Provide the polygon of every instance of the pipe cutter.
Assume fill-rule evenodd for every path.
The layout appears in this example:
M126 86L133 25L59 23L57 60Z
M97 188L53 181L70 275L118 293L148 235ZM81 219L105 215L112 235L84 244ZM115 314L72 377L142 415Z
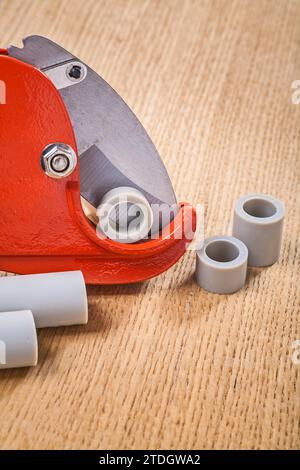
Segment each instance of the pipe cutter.
M12 46L5 50L0 48L0 177L1 184L0 215L0 270L23 274L77 270L81 270L87 284L112 284L137 282L153 277L169 268L183 255L194 234L196 218L194 209L188 203L177 203L168 174L156 149L140 122L118 94L97 74L80 60L54 42L39 36L24 38L22 49ZM119 205L118 210L129 210L138 195L152 210L151 224L145 230L154 229L157 235L153 237L146 233L124 243L109 237L101 237L96 228L98 211L104 199L125 193L129 195L129 200ZM165 222L158 213L160 206L170 208L170 219ZM114 222L117 230L120 222L117 218Z

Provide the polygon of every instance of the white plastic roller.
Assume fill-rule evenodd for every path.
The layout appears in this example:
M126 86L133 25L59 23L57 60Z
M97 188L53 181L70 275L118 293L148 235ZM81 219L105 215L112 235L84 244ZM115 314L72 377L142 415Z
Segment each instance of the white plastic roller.
M37 328L62 326L67 325L86 324L88 320L88 306L86 288L83 276L80 271L43 274L2 277L0 279L0 312L5 312L19 310L31 310L34 317L35 323Z
M104 236L120 243L128 244L137 242L146 238L153 224L153 211L146 197L137 189L129 187L117 187L107 192L103 197L100 205L97 210L97 216L99 220L97 227L97 232L100 239Z
M31 311L27 310L25 311L13 311L0 313L0 369L34 366L37 364L38 354L38 347L36 329L34 319Z

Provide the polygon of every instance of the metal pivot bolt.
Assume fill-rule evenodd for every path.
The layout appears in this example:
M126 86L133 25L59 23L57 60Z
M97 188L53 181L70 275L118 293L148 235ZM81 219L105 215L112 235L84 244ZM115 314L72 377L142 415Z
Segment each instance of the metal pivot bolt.
M68 176L75 170L77 163L77 156L75 152L72 147L66 144L62 143L54 143L46 146L42 153L41 158L41 165L46 175L52 178L58 179L63 178Z

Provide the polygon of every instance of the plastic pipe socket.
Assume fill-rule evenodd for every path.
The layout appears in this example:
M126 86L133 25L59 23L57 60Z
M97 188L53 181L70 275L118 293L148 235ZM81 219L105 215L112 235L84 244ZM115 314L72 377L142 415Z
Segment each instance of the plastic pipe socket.
M248 262L249 266L254 266L259 267L271 265L277 261L280 253L284 215L285 212L283 203L279 200L267 195L259 194L251 194L240 197L237 201L234 210L233 236L243 241L248 248L249 253Z
M34 317L36 328L53 327L64 325L86 324L88 320L88 306L85 282L82 273L78 271L45 274L4 277L0 278L0 311L31 310Z

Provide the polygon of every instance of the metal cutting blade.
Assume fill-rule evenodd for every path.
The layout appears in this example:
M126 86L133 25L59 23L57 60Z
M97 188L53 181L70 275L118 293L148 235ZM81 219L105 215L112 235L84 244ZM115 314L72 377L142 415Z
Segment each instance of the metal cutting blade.
M8 47L8 55L34 66L39 69L49 77L59 91L68 111L75 133L80 161L80 176L81 194L93 207L98 207L103 196L108 190L118 186L130 186L139 189L146 197L151 204L166 204L170 206L176 206L176 199L171 182L165 167L154 145L142 125L134 114L114 89L94 71L77 58L57 44L42 36L30 36L23 40L23 49L12 46Z

